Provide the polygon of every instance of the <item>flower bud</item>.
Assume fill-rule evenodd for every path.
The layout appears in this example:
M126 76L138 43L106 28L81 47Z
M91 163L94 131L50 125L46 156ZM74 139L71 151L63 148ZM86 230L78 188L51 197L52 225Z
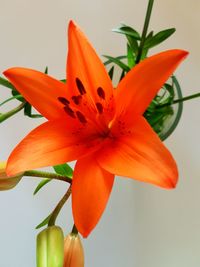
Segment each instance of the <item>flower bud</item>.
M64 237L63 232L61 228L57 226L50 226L38 234L37 239L37 247L36 251L37 255L37 267L63 267L64 249Z
M7 190L11 189L16 186L23 176L24 173L21 173L14 176L7 176L5 169L6 169L6 162L0 162L0 191Z
M78 236L80 235L72 233L68 235L67 235L64 241L64 262L63 267L84 267L84 252L80 237Z

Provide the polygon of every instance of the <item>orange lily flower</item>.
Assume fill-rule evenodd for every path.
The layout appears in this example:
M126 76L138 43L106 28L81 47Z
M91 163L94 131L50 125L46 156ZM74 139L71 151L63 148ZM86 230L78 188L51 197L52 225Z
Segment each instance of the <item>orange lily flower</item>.
M41 114L45 116L48 120L28 134L15 148L8 159L7 174L11 175L31 169L65 163L70 161L77 160L75 167L72 186L72 207L75 224L81 234L86 237L97 224L106 206L113 185L114 175L124 176L160 186L166 188L174 188L177 182L178 173L176 164L172 156L149 125L142 115L160 88L188 53L181 50L171 50L149 57L132 69L119 84L115 91L105 68L87 39L75 23L71 21L69 25L68 38L67 83L65 84L49 76L34 70L22 68L11 68L3 73L17 89Z

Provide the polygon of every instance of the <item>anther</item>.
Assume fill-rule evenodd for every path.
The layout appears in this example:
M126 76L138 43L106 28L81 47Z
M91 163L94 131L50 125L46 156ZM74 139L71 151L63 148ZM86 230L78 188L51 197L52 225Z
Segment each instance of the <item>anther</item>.
M65 105L71 104L70 103L66 98L62 97L58 97L59 102L60 102Z
M100 98L105 99L105 92L102 87L98 87L97 89L97 93Z
M81 123L87 123L87 121L84 115L79 111L76 112L77 117Z
M79 78L76 78L76 84L79 91L81 95L87 94L86 93L86 91L83 84Z
M77 105L79 105L81 101L82 97L81 95L76 95L78 96L72 96L72 101Z
M74 118L76 118L76 117L73 110L67 105L64 107L65 112L71 117Z
M103 107L101 103L97 102L96 105L98 111L101 115L103 112Z

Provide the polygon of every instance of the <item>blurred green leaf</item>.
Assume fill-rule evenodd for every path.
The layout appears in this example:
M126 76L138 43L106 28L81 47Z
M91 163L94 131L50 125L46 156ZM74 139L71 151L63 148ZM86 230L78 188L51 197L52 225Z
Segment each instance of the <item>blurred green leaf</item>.
M134 38L134 39L139 40L141 39L139 38L141 38L139 33L134 29L131 27L124 24L121 25L121 26L112 30L114 32L116 32L122 34L127 35Z
M39 183L34 191L33 195L36 195L40 189L52 180L53 179L46 178L41 181Z
M44 73L47 74L48 74L48 66L46 66Z
M169 28L171 29L167 29L159 32L153 36L146 39L145 41L144 48L149 49L159 44L168 38L174 33L176 29L174 28Z
M61 175L63 176L67 176L71 178L72 178L73 174L73 170L69 165L65 163L65 164L58 165L54 166L53 167L56 173Z
M121 56L116 57L116 59L121 60L121 59L125 59L128 57L125 55ZM113 63L113 61L109 59L110 60L105 61L104 64L105 66L111 64L109 63Z
M0 77L0 85L1 85L10 89L15 89L13 85L6 79L2 77Z
M119 82L123 79L126 73L123 69L120 76Z
M38 229L48 224L50 217L51 219L51 214L47 216L41 223L36 226L36 229Z
M137 56L138 52L139 45L138 44L137 40L136 40L133 38L127 35L126 36L128 43L128 44L132 50L135 55L135 58Z
M24 98L20 95L15 95L17 96L14 96L10 98L7 99L1 103L0 102L0 106L2 106L8 102L14 100L14 99L18 99L19 100L20 99L21 100Z
M135 59L133 51L129 45L127 43L127 59L128 65L130 69L134 67L133 66L135 65Z
M109 76L111 80L113 79L114 71L114 66L112 66L108 72Z
M39 118L44 117L42 115L38 114L32 114L32 107L28 102L25 104L24 111L24 115L25 115L31 118Z
M130 70L129 66L128 66L117 58L105 55L103 56L105 57L111 61L111 62L116 64L117 65L125 71L128 72Z

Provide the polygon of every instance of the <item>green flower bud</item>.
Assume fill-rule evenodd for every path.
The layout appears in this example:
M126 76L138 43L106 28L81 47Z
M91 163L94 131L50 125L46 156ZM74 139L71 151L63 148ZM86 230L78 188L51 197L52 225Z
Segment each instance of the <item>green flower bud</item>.
M68 235L67 235L64 242L64 262L63 267L84 267L84 252L80 237L78 236L80 235L72 233Z
M50 226L38 234L37 239L37 251L36 249L37 257L37 267L63 267L64 249L64 237L63 232L61 228L57 226Z
M24 173L21 173L14 176L7 176L5 169L6 171L6 162L0 162L0 191L7 190L11 189L16 186L23 176Z

